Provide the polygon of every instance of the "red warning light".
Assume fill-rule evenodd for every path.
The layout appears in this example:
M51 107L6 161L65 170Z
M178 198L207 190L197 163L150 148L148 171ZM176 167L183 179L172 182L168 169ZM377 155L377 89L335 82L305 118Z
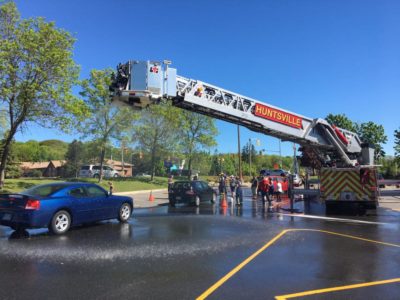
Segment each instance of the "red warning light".
M157 66L154 66L150 68L150 72L154 73L158 73L158 71L159 71Z

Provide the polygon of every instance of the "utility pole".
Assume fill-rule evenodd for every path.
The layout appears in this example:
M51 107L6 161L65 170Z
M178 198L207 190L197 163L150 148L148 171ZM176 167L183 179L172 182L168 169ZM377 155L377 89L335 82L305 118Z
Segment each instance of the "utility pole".
M244 180L242 178L242 172L241 157L240 140L240 127L241 126L237 125L238 142L238 160L239 172L239 176L240 180Z
M251 165L252 165L251 158L252 147L251 142L251 138L249 138L249 175L250 177L252 172Z
M282 160L281 145L281 139L279 139L279 149L280 163L280 168L283 168L282 164Z
M297 174L301 173L299 171L298 161L297 163L296 147L295 143L293 143L293 152L294 150L293 157L293 174Z
M124 157L125 143L123 140L121 143L122 148L121 146L122 150L121 154L122 166L122 177L125 177L124 166Z

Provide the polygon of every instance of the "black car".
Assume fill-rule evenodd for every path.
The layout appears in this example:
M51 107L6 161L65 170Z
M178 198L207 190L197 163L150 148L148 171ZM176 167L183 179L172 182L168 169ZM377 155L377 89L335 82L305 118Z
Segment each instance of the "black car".
M178 181L173 184L169 191L169 205L174 206L178 203L185 203L197 206L199 206L201 202L206 202L210 201L213 204L216 200L216 194L212 187L211 187L205 182L196 180L194 181Z

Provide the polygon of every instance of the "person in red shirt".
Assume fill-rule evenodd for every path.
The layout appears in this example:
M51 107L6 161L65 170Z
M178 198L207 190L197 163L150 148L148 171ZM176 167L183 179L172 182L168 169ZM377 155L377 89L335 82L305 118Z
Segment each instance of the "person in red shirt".
M267 200L269 204L269 206L271 205L271 201L269 195L269 189L270 185L269 181L267 177L264 177L260 182L258 188L259 191L261 191L261 196L263 205L265 205L265 201Z

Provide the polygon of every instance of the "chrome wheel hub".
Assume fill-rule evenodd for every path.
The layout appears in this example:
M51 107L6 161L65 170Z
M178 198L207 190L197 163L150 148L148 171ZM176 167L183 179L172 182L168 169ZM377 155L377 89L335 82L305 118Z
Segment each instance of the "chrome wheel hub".
M122 207L121 212L121 217L125 220L129 218L130 214L130 208L126 205Z
M55 226L57 230L61 232L66 230L69 224L69 220L67 216L64 214L60 214L62 215L57 216L55 223Z

